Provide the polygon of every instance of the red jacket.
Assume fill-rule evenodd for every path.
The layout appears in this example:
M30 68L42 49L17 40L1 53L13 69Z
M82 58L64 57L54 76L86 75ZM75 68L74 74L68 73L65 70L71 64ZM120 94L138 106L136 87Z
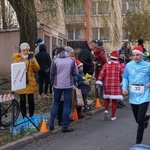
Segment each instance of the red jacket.
M101 68L98 67L97 63L100 63L98 62L102 63L103 66L107 61L107 58L105 54L105 51L103 49L99 48L98 47L95 51L94 49L94 60L96 63L95 68L94 72L95 70L95 76L96 80L98 77L99 71L100 73Z

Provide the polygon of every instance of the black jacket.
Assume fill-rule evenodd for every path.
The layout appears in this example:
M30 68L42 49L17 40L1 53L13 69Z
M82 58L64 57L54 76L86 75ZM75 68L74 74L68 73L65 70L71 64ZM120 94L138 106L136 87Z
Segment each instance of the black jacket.
M93 75L94 71L93 57L90 49L87 42L84 42L81 47L81 49L78 55L78 59L83 63L83 67L84 69L83 70L84 74L89 73L87 74Z
M46 52L46 46L43 44L39 46L39 53L35 56L39 65L40 65L40 70L38 71L45 71L49 68L51 64L51 60L50 56L48 52Z

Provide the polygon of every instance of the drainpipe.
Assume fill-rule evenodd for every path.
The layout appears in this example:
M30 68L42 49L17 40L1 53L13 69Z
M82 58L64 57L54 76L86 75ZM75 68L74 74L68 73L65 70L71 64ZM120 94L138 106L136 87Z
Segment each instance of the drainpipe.
M90 0L85 0L85 6L86 20L86 39L88 43L91 41L91 30L90 17Z

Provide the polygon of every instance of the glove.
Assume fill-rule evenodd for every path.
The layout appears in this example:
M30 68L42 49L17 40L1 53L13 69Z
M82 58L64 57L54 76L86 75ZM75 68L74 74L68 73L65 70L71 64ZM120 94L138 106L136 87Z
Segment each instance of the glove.
M87 81L83 81L85 85L89 86L89 82Z

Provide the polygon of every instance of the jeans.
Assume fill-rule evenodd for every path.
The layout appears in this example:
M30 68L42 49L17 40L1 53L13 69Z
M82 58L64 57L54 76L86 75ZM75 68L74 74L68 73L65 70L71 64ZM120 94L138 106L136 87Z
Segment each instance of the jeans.
M58 89L54 88L54 101L51 111L50 125L54 125L54 121L57 115L58 109L60 104L60 100L63 92L64 97L63 110L62 116L63 120L62 125L63 128L68 126L68 120L70 112L70 107L71 103L72 95L73 88L65 89Z
M133 114L136 121L138 125L137 133L136 142L137 144L141 144L143 138L144 130L144 121L145 115L147 111L149 104L149 102L144 102L146 103L138 104L140 105L131 104Z

